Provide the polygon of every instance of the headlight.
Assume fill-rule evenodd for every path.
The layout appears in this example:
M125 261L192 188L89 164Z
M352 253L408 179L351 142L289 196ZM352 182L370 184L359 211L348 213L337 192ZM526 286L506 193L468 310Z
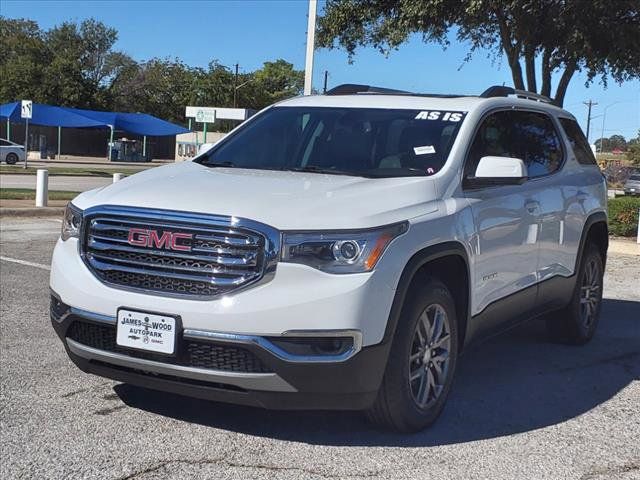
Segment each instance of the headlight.
M76 207L72 203L68 203L65 212L62 224L61 235L61 239L65 241L70 238L79 236L80 229L82 222L82 211Z
M372 270L392 240L408 230L407 222L378 228L359 231L284 233L281 257L282 262L303 264L330 273L353 273L366 272Z

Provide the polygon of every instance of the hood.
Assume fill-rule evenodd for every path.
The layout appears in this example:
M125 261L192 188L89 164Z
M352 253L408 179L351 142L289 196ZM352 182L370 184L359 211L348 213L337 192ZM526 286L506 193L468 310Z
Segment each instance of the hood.
M282 230L368 228L404 220L436 210L436 190L433 180L426 177L415 177L372 179L340 175L229 168L210 168L188 161L144 171L102 188L83 193L73 200L74 205L82 209L100 205L111 205L163 209L241 217L258 221Z

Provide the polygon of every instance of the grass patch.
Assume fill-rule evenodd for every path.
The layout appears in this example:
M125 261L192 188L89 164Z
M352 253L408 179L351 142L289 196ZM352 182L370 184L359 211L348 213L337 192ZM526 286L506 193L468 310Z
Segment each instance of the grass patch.
M5 200L35 200L36 193L35 190L30 189L12 188L0 188L0 199ZM48 191L48 200L71 200L77 196L81 192L63 191Z
M141 172L147 169L133 169L125 168L119 169L115 168L111 169L92 168L82 167L49 167L47 168L49 175L62 176L84 176L107 177L112 177L114 173L122 173L126 176ZM35 175L38 168L29 167L26 169L20 166L10 166L2 165L0 168L0 174L22 174Z

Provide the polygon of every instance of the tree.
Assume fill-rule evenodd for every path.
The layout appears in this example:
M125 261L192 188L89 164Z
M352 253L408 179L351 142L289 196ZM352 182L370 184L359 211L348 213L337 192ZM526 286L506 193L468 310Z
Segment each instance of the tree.
M589 0L481 0L370 0L363 2L356 0L327 0L324 14L319 20L318 42L321 47L332 48L339 46L347 50L351 60L358 46L373 46L385 54L398 47L414 34L420 34L424 42L436 42L446 48L450 42L449 34L454 31L458 40L472 45L465 61L477 50L487 49L496 57L504 56L510 68L515 88L537 92L554 98L555 104L562 105L571 79L577 71L586 71L588 84L598 76L605 85L609 77L618 82L640 77L640 8L638 0ZM552 76L554 72L561 76L552 95Z
M616 134L608 138L601 139L597 139L595 142L596 148L598 152L610 152L617 149L625 151L627 148L627 142L623 135Z
M7 19L0 16L0 70L2 74L0 85L0 101L5 102L23 98L28 98L40 103L50 103L59 105L90 108L108 108L110 104L109 89L114 80L122 70L131 66L133 60L124 53L112 49L118 35L115 30L93 19L86 20L80 23L67 22L43 32L35 22L22 19Z
M129 111L150 113L166 120L180 123L184 122L185 106L193 103L194 95L197 90L197 78L201 72L188 66L178 59L163 59L155 58L140 64L134 64L122 70L111 86L111 94L113 98L112 109L120 111Z
M179 59L155 58L138 63L124 53L113 49L117 38L117 31L94 19L77 22L65 22L43 32L35 22L28 20L17 20L0 17L0 70L2 77L0 84L0 104L26 98L41 103L92 109L143 112L178 123L185 123L185 105L233 107L235 74L215 59L205 68L190 67ZM260 109L275 102L302 93L303 71L295 70L291 63L278 59L253 72L241 73L237 80L237 105L247 108ZM222 122L217 128L230 129L234 124Z
M41 32L36 22L22 19L12 20L0 16L0 103L23 99L29 99L38 100L42 98L43 70L41 66L47 64L47 49Z
M107 108L111 102L107 96L111 83L121 70L129 67L132 61L126 54L112 50L117 38L117 31L94 19L88 19L79 23L65 22L47 32L45 38L51 57L45 69L45 87L48 98L51 103L89 108Z
M304 82L304 72L293 68L293 64L289 63L282 59L279 59L274 62L265 62L262 68L253 73L253 86L254 98L251 103L253 108L259 109L276 102L301 94L303 90Z
M638 134L636 138L632 139L628 142L628 149L626 153L627 159L634 165L640 167L640 130L638 130Z

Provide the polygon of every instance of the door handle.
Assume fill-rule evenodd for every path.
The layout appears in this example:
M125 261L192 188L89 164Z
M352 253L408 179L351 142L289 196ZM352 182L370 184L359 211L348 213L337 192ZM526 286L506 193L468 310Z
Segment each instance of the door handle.
M530 200L525 202L525 209L526 209L528 213L533 214L537 213L539 210L539 202L537 201Z

